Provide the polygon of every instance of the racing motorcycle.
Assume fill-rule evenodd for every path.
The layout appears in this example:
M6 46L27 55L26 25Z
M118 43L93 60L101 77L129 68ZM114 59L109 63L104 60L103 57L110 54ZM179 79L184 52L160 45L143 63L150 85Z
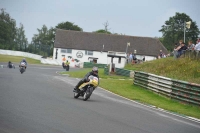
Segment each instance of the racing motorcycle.
M10 62L12 61L9 61L7 67L10 68L14 68L15 70L15 67L13 63Z
M25 72L26 63L25 62L21 62L20 67L20 69L19 69L22 75L23 72Z
M88 77L89 81L85 83L84 83L81 85L80 86L77 90L78 91L74 92L74 98L79 98L77 97L82 96L84 101L88 100L92 94L92 93L98 85L99 82L97 77L96 76L92 76L92 75Z
M70 66L65 64L63 61L62 65L63 69L66 69L66 71L69 71Z

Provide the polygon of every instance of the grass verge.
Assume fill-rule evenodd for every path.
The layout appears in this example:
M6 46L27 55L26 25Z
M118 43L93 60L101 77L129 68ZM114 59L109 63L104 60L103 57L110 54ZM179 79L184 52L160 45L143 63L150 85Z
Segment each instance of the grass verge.
M144 62L143 64L139 64L131 65L129 64L124 67L126 68L124 69L141 71L158 75L174 79L176 79L190 82L200 84L200 61L198 60L186 58L181 58L175 59L172 57L167 57L169 58L164 58L156 60Z
M133 80L127 80L131 78L129 78L120 76L110 76L104 75L104 71L103 69L99 69L100 83L100 87L101 87L114 93L120 95L129 99L133 100L146 104L150 104L163 109L177 113L182 114L189 116L195 117L196 118L200 118L200 108L196 106L179 103L179 102L154 93L153 92L135 85L133 85ZM72 77L81 78L83 78L86 73L92 69L82 69L79 71L62 72L61 74L68 74ZM124 80L118 80L120 79L126 79Z
M14 63L19 63L24 57L28 63L29 64L41 64L40 61L41 60L37 60L30 58L19 56L4 55L1 55L0 53L0 62L6 62L10 61Z

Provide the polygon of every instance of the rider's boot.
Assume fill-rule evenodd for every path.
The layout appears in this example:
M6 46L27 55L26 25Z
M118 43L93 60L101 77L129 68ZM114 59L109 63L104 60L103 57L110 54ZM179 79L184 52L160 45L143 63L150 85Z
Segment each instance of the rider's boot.
M75 87L73 91L74 92L76 92L81 84L85 83L83 82L85 81L81 80L79 82Z
M76 86L73 91L74 92L78 91L77 90Z

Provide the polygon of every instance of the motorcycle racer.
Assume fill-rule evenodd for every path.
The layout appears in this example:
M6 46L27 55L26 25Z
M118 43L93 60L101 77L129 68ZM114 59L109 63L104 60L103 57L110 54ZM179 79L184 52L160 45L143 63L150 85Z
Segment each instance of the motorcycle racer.
M88 82L88 77L91 75L96 76L98 79L99 81L98 71L98 67L95 67L95 65L92 69L92 71L87 73L84 77L85 78L81 79L75 87L73 91L74 92L76 92L80 85L86 82Z

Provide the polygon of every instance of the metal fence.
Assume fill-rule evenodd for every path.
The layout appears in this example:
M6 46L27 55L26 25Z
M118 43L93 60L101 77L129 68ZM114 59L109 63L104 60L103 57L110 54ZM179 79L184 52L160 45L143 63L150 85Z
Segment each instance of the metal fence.
M104 68L104 73L105 75L109 75L109 68L107 67Z
M183 56L187 58L200 60L200 51L192 50L186 50L183 55Z
M177 100L188 103L193 104L200 106L200 85L183 81L177 80L172 79L147 73L138 71L135 71L134 80L134 84L145 88L153 91L162 95L164 95Z
M128 70L119 68L114 69L116 70L116 74L119 75L123 76L130 77L130 72L132 71Z
M125 76L126 77L130 77L131 76L131 72L134 72L129 70L119 68L115 68L115 74L118 75ZM109 75L110 71L109 73L109 66L106 66L104 69L104 74Z
M86 68L93 68L91 67L95 66L99 68L105 68L106 66L106 64L100 64L88 62L84 62L83 67Z

